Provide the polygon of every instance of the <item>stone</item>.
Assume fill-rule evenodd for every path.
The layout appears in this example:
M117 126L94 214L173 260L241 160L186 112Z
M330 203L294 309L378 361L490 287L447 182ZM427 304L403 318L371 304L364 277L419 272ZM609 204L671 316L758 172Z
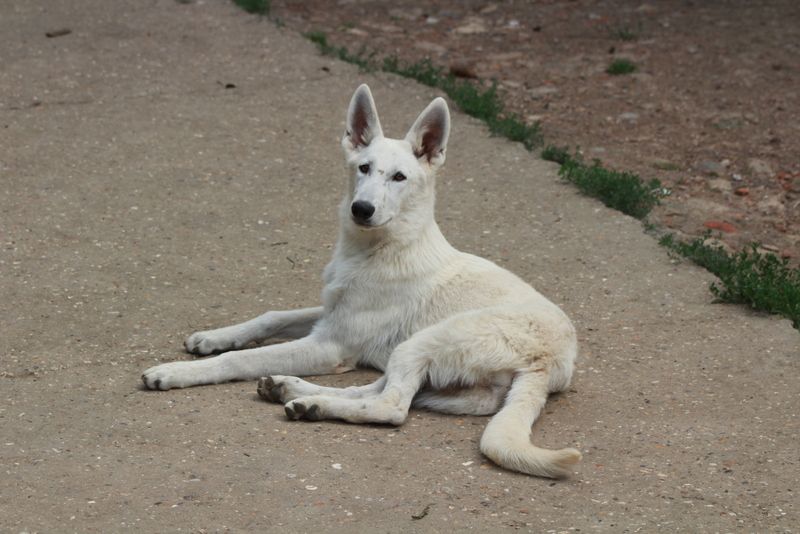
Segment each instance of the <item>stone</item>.
M639 114L634 112L624 112L617 116L618 122L622 121L634 123L638 121Z
M534 99L541 99L549 95L554 94L558 92L558 88L551 86L547 85L545 86L541 86L528 90L528 94Z
M652 161L652 165L655 169L667 171L673 171L680 170L680 166L677 164L665 159L657 158Z
M407 20L412 21L418 20L423 16L423 12L422 8L416 7L411 8L393 8L388 11L389 16L394 18Z
M454 33L467 35L484 33L488 31L487 26L484 20L478 17L470 17L465 20L465 23L453 30Z
M710 175L717 176L722 175L725 171L725 167L721 163L711 160L701 160L697 165L697 169L702 172Z
M738 128L744 125L745 121L744 116L739 113L731 113L720 116L711 123L716 128L722 130L730 130Z
M722 178L717 178L708 181L708 187L713 191L724 193L730 193L732 189L730 182L726 179Z
M756 158L752 158L748 160L748 167L753 174L760 177L769 177L773 176L774 172L772 168L769 163L761 159Z
M434 53L438 55L443 55L447 53L447 48L439 44L427 41L415 41L413 45L416 48L428 52Z
M686 198L686 204L689 211L693 213L704 214L712 214L720 219L729 218L731 210L730 206L727 204L711 201L703 198L695 197Z
M723 241L717 238L711 237L704 239L703 245L712 248L717 248L721 249L728 254L733 254L734 251L733 248Z
M710 220L703 223L703 227L714 230L718 230L725 233L735 233L736 229L733 224L723 221L714 220Z
M773 215L782 216L785 211L785 206L783 200L782 195L772 195L763 199L757 203L757 207L764 215Z

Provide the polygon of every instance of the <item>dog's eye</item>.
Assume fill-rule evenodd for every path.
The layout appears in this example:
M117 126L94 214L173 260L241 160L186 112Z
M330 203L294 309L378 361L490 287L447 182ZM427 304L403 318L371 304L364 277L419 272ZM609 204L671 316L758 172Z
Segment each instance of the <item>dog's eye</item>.
M370 169L370 165L368 164L363 164L358 167L358 168L360 172L364 174L368 174Z
M400 182L406 180L406 176L400 172L398 172L394 174L392 178L393 181Z

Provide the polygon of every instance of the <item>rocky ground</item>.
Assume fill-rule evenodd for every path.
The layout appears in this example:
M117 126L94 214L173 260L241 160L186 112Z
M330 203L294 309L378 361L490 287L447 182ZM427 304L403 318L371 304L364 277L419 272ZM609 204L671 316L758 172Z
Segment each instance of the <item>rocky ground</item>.
M398 57L411 63L427 58L458 76L497 81L506 107L531 122L540 121L547 143L578 147L587 159L597 158L610 167L661 180L673 192L651 216L651 221L684 236L698 236L710 228L735 249L757 240L766 249L797 262L800 256L800 7L795 0L702 2L672 0L644 3L640 0L599 0L517 2L408 0L400 3L356 0L277 0L272 2L271 17L298 31L324 31L333 45ZM610 62L621 57L636 63L636 73L615 76L605 73Z

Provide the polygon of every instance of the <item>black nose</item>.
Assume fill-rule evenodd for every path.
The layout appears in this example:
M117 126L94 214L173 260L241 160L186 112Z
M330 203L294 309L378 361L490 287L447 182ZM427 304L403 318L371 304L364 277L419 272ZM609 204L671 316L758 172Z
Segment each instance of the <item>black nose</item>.
M375 207L369 202L365 201L354 201L351 207L352 214L354 218L358 221L365 222L372 216L375 211Z

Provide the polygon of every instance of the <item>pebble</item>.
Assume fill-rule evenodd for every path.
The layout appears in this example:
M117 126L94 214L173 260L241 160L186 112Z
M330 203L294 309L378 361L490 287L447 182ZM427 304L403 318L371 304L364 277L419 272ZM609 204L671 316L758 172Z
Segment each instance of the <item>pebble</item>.
M697 165L698 170L707 174L712 175L722 175L725 171L725 167L721 163L711 160L701 160Z
M730 246L721 240L713 237L709 237L704 240L703 243L704 246L712 248L720 248L730 255L735 251Z
M732 188L731 184L727 179L721 178L717 178L708 181L708 186L711 190L723 193L727 193L731 192Z
M439 44L427 41L415 41L413 46L418 49L421 50L434 53L438 55L443 55L447 53L447 48Z
M639 114L634 112L624 112L619 115L618 116L618 121L633 122L637 122L639 117Z
M783 215L785 211L785 207L781 195L773 195L765 198L757 204L758 209L763 213L769 215Z
M548 85L544 86L540 86L529 90L528 93L533 99L539 99L543 98L548 95L554 94L558 92L558 88L551 86Z
M748 167L752 173L757 176L764 177L770 177L775 173L769 163L763 160L755 158L751 158L748 162Z
M736 228L732 224L724 221L710 220L712 221L707 221L702 225L705 227L714 230L718 230L725 233L736 233Z
M660 170L671 171L679 170L680 166L677 164L665 159L657 158L652 161L652 166L655 168Z
M467 35L483 33L487 32L487 28L486 24L483 19L476 17L471 17L473 18L468 18L464 24L458 27L453 30L454 33Z

